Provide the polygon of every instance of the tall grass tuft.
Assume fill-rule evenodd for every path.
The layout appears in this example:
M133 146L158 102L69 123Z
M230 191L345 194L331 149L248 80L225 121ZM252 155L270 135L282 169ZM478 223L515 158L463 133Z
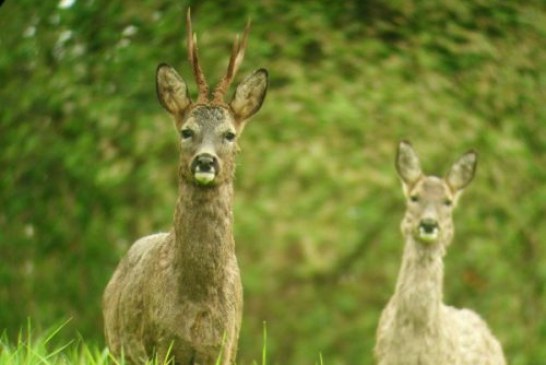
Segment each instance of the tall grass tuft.
M16 340L12 341L5 332L0 337L0 365L127 365L124 360L114 358L107 348L102 348L95 344L86 343L81 336L65 343L57 344L59 334L67 325L68 321L55 325L44 331L37 331L32 328L31 322L29 319L26 328L20 330ZM267 365L267 329L264 321L263 332L263 339L261 364L254 361L254 365ZM167 359L155 359L148 361L145 365L168 365ZM222 353L217 358L216 365L221 365ZM322 357L320 364L322 365Z
M86 343L81 337L60 345L54 344L54 340L63 329L69 321L53 326L46 330L39 333L32 329L31 322L28 321L26 328L20 330L16 340L14 342L10 340L5 332L0 337L0 365L126 365L125 361L116 359L111 355L107 348L100 348L98 345ZM146 365L167 365L167 361L159 361L154 359L146 363Z

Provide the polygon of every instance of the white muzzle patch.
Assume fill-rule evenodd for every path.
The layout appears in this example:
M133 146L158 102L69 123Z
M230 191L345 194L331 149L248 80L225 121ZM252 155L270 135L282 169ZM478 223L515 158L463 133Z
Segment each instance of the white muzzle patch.
M438 240L439 236L439 228L437 227L429 231L422 227L419 227L418 234L418 239L424 243L430 244L434 243Z
M216 175L214 171L213 170L205 172L199 171L195 171L194 176L195 180L200 184L204 185L208 185L214 181Z

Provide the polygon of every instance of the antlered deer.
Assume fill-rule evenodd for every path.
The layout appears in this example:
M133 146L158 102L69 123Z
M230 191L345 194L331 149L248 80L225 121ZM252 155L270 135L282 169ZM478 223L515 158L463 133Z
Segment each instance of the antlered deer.
M191 101L186 83L172 67L162 63L157 68L156 85L159 102L174 118L176 129L180 135L179 192L171 231L142 238L135 242L120 263L105 290L103 298L103 311L107 344L113 354L119 356L123 355L128 363L140 364L156 355L162 362L167 356L176 364L212 365L221 354L221 365L233 364L235 360L242 313L242 286L236 257L232 226L233 179L238 139L247 120L259 110L265 97L268 83L268 75L265 69L256 70L240 83L228 104L224 100L224 96L243 59L249 31L248 24L241 40L236 38L226 74L211 95L199 62L196 38L192 32L190 14L188 9L187 28L189 58L199 91L196 102Z

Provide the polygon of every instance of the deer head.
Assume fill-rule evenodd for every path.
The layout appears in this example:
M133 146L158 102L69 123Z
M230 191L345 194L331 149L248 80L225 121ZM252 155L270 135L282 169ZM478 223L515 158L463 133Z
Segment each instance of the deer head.
M413 237L419 242L432 245L441 242L447 244L451 241L453 234L452 212L463 190L473 179L477 163L477 154L473 151L468 151L453 164L444 178L424 175L421 168L418 156L409 142L403 140L399 145L395 163L397 171L402 181L403 188L407 201L406 213L402 223L402 232L407 237Z
M190 98L187 85L183 78L170 66L164 63L158 66L156 74L156 88L159 102L174 118L176 127L181 137L181 156L180 175L185 181L202 185L217 185L231 180L234 170L234 159L237 149L236 142L244 127L247 120L259 110L264 100L268 84L268 75L266 69L258 69L245 78L237 87L233 96L229 102L224 102L224 96L244 57L249 30L248 23L241 41L236 37L226 73L215 89L211 99L209 89L199 62L196 34L192 33L190 10L187 10L187 38L189 59L198 88L198 97L194 103Z

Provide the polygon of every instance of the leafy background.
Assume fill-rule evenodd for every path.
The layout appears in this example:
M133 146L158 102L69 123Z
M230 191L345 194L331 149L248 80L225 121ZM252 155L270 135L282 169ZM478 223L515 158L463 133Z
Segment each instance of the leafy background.
M161 61L173 63L193 86L184 46L184 11L191 5L206 75L212 80L223 74L234 34L241 31L248 16L254 21L242 75L262 66L270 71L271 84L265 105L245 131L236 179L235 228L238 255L245 288L245 307L239 354L241 365L260 358L263 321L267 327L268 356L273 364L316 364L321 353L326 364L371 364L375 329L381 309L392 294L402 252L402 239L398 228L405 206L392 164L397 140L410 139L422 157L426 172L444 174L451 162L470 147L480 151L478 174L455 214L456 236L446 259L445 302L474 309L484 317L501 341L510 364L546 364L546 224L546 106L546 3L540 0L517 1L489 0L392 0L302 1L274 0L143 1L69 0L53 1L7 0L0 8L0 331L15 335L29 318L40 328L72 317L66 337L80 332L87 340L103 345L100 305L101 292L123 253L138 236L169 229L176 197L177 137L171 121L155 99L154 67Z

